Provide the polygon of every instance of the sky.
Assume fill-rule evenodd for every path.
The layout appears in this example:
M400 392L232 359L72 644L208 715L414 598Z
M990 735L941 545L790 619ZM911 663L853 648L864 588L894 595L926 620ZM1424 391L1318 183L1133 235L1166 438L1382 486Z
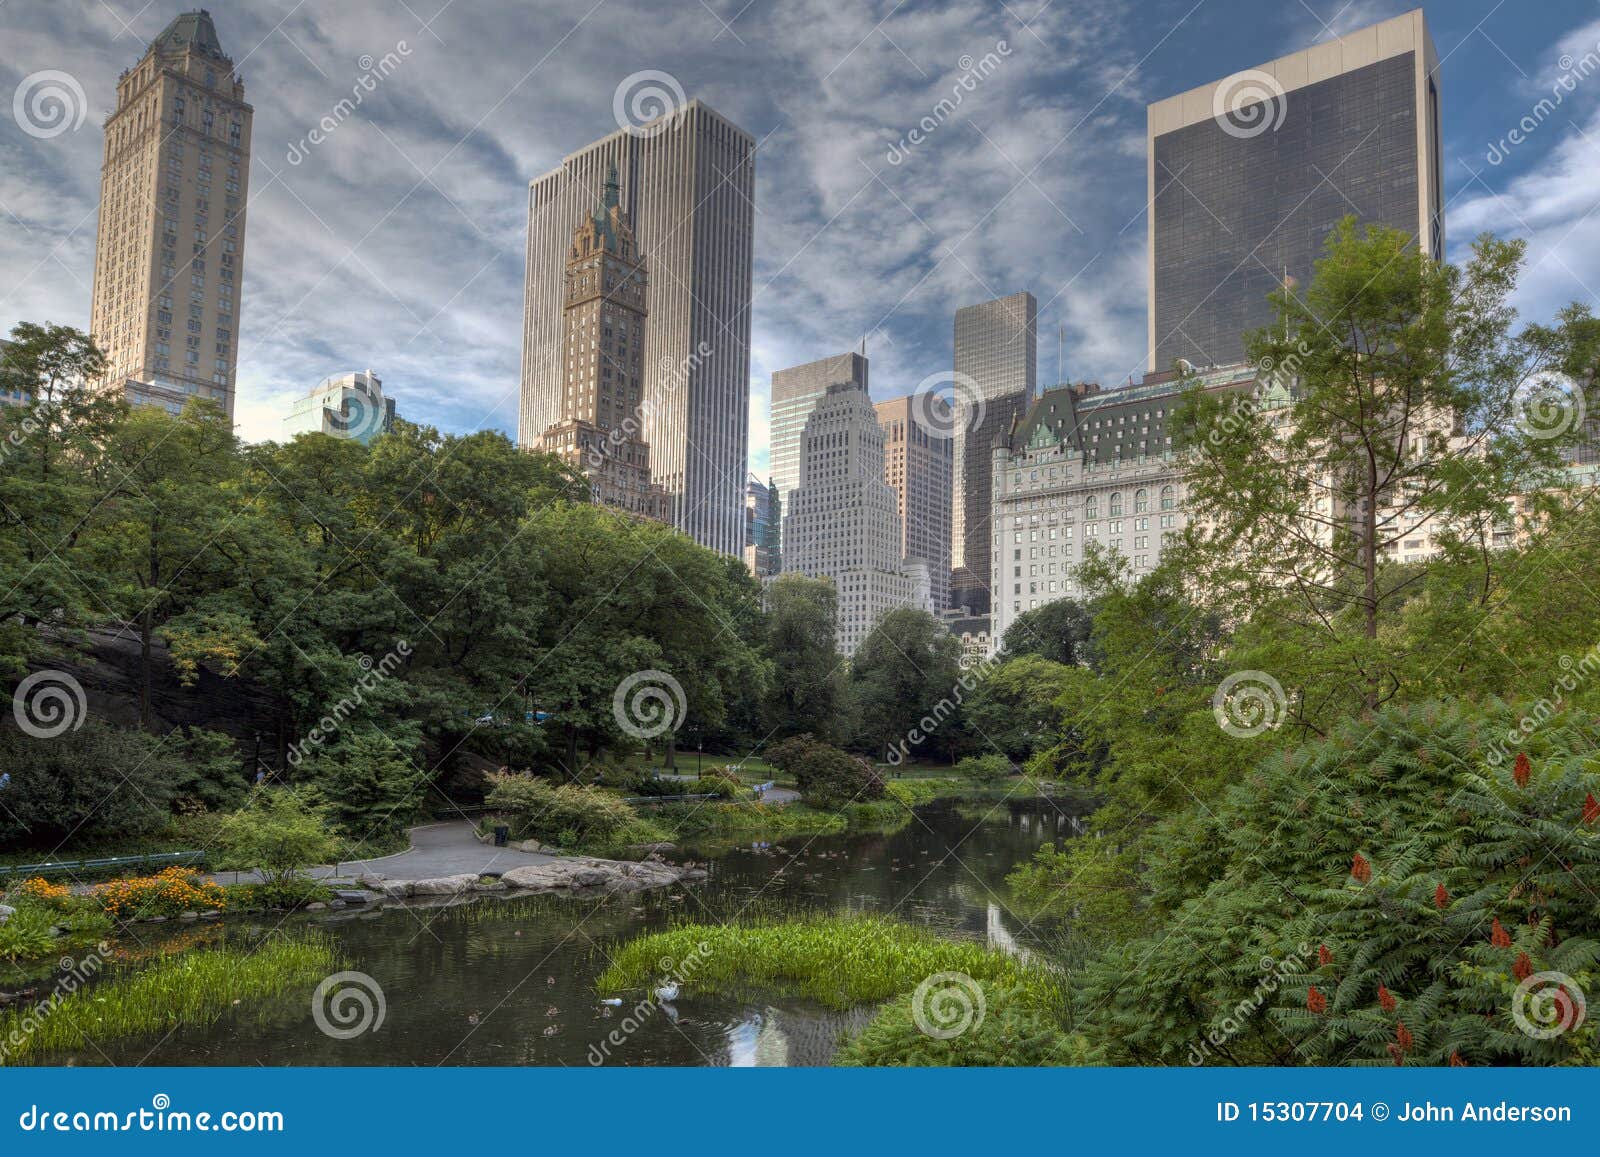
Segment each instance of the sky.
M951 366L953 313L960 306L1027 289L1039 300L1039 379L1119 382L1146 371L1145 105L1413 8L1407 0L446 0L237 0L212 11L220 39L242 73L254 112L236 418L245 439L278 438L289 402L330 374L372 368L406 418L453 432L516 428L528 180L618 127L634 96L656 91L702 99L758 139L750 419L752 470L766 472L770 374L777 369L867 345L875 400L904 394ZM1600 8L1593 0L1437 0L1424 6L1441 62L1447 229L1452 260L1482 231L1527 239L1530 259L1515 302L1528 320L1545 320L1574 299L1596 305L1600 258ZM26 319L89 327L102 135L119 76L184 6L164 0L0 0L0 332ZM17 101L40 73L54 73L78 113L50 135L24 132ZM319 144L308 135L376 69L385 73ZM948 117L933 110L958 89L962 100Z

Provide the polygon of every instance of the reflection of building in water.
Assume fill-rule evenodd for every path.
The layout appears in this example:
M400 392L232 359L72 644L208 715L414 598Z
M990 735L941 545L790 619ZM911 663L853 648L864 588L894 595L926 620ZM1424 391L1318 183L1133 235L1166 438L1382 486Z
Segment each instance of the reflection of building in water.
M1024 962L1029 961L1033 956L1029 950L1018 943L1014 935L1005 925L1004 912L999 904L990 901L986 909L986 941L989 948L1004 952Z
M829 1065L844 1037L860 1031L876 1012L875 1008L859 1008L838 1012L813 1006L800 1009L779 1009L771 1007L748 1014L744 1020L727 1028L727 1040L730 1067L812 1067Z

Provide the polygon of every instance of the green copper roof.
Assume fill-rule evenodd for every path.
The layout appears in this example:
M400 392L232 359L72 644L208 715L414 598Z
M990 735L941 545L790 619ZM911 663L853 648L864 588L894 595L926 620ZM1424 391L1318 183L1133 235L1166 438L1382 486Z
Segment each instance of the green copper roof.
M154 45L165 51L190 51L220 59L226 59L209 12L203 9L177 16L154 41Z

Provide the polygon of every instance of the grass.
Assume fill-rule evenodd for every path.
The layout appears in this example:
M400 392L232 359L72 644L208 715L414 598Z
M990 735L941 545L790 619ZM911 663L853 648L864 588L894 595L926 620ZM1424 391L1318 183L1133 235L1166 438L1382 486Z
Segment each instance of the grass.
M45 1016L31 1008L0 1014L0 1062L13 1065L38 1055L82 1048L90 1042L100 1043L212 1023L242 1000L262 1001L303 989L307 998L315 985L339 967L342 960L331 939L321 935L273 938L253 950L219 947L161 959L143 970L65 992Z
M805 997L835 1009L882 1001L913 990L935 972L961 972L976 980L1022 988L1040 1006L1056 1004L1059 996L1055 976L974 942L946 940L925 929L876 916L855 918L830 916L768 924L687 925L635 939L618 950L596 984L601 994L619 994L648 987L659 979L659 961L695 962L692 968L680 963L684 987L691 992L736 996L758 991Z

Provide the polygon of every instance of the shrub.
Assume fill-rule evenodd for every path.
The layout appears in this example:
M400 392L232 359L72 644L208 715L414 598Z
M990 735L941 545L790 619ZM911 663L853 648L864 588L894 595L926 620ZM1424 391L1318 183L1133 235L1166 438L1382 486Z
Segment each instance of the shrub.
M180 867L170 867L153 876L125 878L94 886L89 893L106 915L120 921L162 916L172 916L186 911L223 909L227 902L225 890L219 885L201 880L192 870Z
M495 773L489 777L492 787L486 799L487 804L506 816L514 839L534 838L566 847L614 839L634 822L636 815L632 808L615 795L587 786L555 785L525 773Z
M771 765L793 777L802 796L815 806L836 809L851 803L884 798L884 782L870 762L824 743L818 742L807 734L785 740L768 750L767 759Z
M301 795L289 789L257 789L247 807L225 818L218 836L218 864L232 869L258 871L268 885L283 885L304 868L336 858L340 847L320 815Z
M51 914L45 909L29 905L19 907L0 927L0 957L11 962L47 955L53 950L55 939L52 929L54 922Z
M63 909L69 904L73 897L70 887L66 884L49 881L41 877L32 877L7 889L6 896L12 902L31 902L44 907Z
M747 794L747 790L741 780L732 772L723 768L706 769L692 784L681 784L688 792L713 796L720 799L729 800L737 799Z
M230 898L236 907L297 909L314 902L324 902L332 898L333 891L318 880L306 876L291 875L260 884L237 887L230 890Z
M114 728L90 716L79 729L44 740L11 730L0 732L0 766L12 775L0 813L0 846L17 847L89 843L152 834L168 822L175 785L184 773L182 753L142 732Z
M990 754L981 756L968 756L959 761L953 770L956 774L972 782L983 785L994 785L1002 782L1011 776L1013 768L1011 763L1005 756L997 754Z
M964 995L974 1010L969 1028L945 1040L928 1034L917 1023L914 994L903 995L885 1006L861 1033L847 1043L833 1059L835 1066L989 1067L996 1066L1060 1066L1086 1063L1086 1048L1083 1040L1064 1031L1056 1011L1042 1005L1022 987L987 981L975 981ZM977 1018L975 993L982 993L982 1019ZM954 1004L943 1011L949 1014L964 1013L964 1009ZM958 1000L963 996L953 988L945 999Z
M187 811L223 811L238 807L245 799L249 790L249 781L243 770L240 756L233 738L225 733L190 727L169 737L169 745L175 746L182 756L178 777L174 785L174 803L181 809Z
M409 747L400 745L375 727L354 726L343 729L333 743L320 749L306 767L316 798L323 806L336 829L354 841L366 841L397 837L416 813L425 776L409 757Z

